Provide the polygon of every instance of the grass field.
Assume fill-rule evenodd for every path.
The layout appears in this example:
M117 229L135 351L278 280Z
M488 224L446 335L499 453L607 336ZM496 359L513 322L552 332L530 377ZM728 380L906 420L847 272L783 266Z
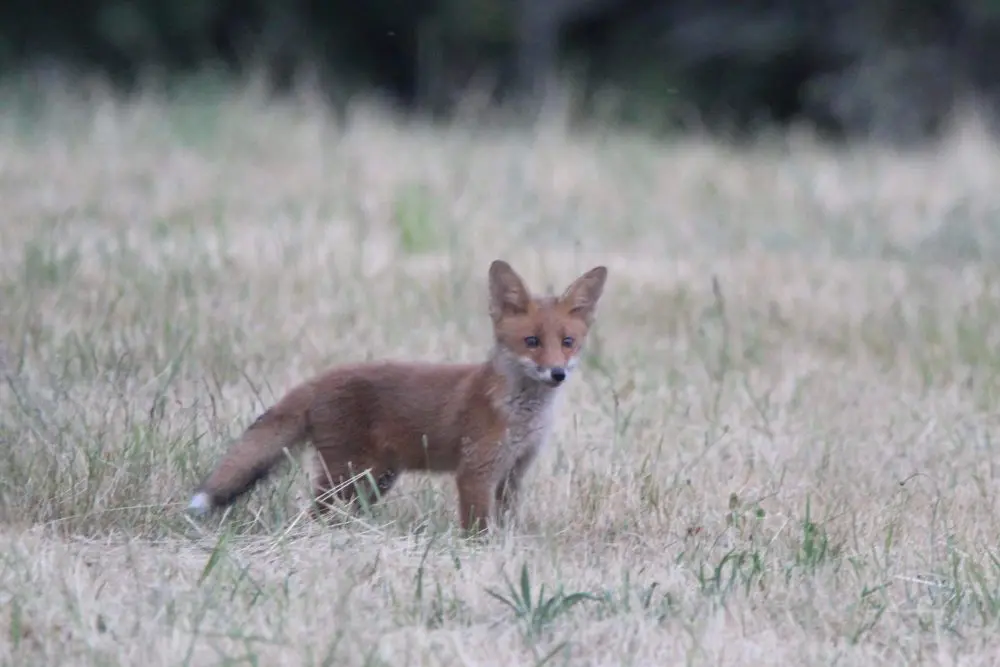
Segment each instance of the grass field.
M0 657L3 665L642 665L993 665L1000 645L1000 528L997 459L1000 454L1000 152L978 123L966 119L938 146L904 155L869 146L835 150L798 135L736 150L698 137L659 144L596 129L568 131L557 113L530 131L408 125L362 102L339 125L311 98L269 106L251 92L167 103L150 94L130 104L49 91L37 107L3 96L0 135ZM225 514L190 522L182 511L194 484L259 410L296 382L333 363L376 358L479 360L489 347L485 270L494 257L506 258L537 289L559 289L595 263L611 270L584 369L570 382L553 438L529 475L519 519L503 533L469 544L457 532L454 487L448 478L411 475L370 513L324 528L305 517L305 475L295 463Z

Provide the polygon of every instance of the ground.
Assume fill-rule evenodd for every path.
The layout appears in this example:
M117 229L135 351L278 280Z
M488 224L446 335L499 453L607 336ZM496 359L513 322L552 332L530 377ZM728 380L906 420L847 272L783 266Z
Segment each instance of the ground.
M362 100L339 121L310 96L272 104L250 90L168 101L151 92L127 103L99 91L85 97L52 89L27 102L7 92L0 124L0 563L0 660L8 665L708 665L720 667L783 665L994 664L1000 615L1000 526L996 458L1000 433L1000 233L996 229L1000 152L975 117L961 118L944 142L905 154L871 145L834 149L799 133L736 148L700 136L657 142L596 127L570 127L556 111L530 130L462 124L436 128L398 119ZM285 389L330 364L378 358L478 361L489 349L486 267L496 257L507 259L539 292L560 289L586 268L605 263L610 275L584 366L568 385L553 438L529 474L519 518L504 531L474 543L458 534L453 481L445 477L408 475L373 511L324 527L304 515L306 480L296 460L226 513L191 521L182 513L191 491L230 441Z

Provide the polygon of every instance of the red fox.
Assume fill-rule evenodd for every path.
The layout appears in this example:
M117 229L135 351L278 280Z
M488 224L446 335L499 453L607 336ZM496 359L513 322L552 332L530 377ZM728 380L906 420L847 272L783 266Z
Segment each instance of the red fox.
M487 530L501 515L514 508L522 478L549 434L558 391L576 367L607 277L607 268L599 265L580 276L559 296L534 297L508 263L496 259L489 268L489 308L495 340L489 359L479 364L440 364L385 361L335 367L291 389L252 423L195 491L187 510L198 515L228 504L266 476L283 457L285 449L310 441L321 473L313 477L314 511L323 512L322 497L333 495L350 504L361 492L370 504L386 494L404 469L455 473L461 526L467 533ZM367 469L377 490L364 482L344 483Z

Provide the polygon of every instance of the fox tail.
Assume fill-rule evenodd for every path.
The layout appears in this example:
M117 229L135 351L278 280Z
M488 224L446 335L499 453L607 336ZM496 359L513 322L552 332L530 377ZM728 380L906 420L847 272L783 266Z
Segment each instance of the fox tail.
M273 406L261 414L230 447L213 470L196 488L187 509L191 514L204 515L213 509L226 506L267 476L282 458L286 449L291 449L305 440L310 430L309 409L311 402L311 388L307 385L292 390Z

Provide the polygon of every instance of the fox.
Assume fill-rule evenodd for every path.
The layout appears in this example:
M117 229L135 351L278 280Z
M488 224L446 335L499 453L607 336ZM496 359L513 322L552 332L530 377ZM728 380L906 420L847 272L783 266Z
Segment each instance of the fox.
M485 533L516 508L525 474L550 436L559 394L578 366L607 278L607 267L598 265L576 278L561 295L534 296L508 262L496 258L488 270L488 310L492 323L493 345L482 363L442 363L383 360L337 365L291 388L251 423L195 489L187 511L199 516L230 504L268 476L289 451L308 442L313 446L312 514L326 516L334 498L352 507L363 501L370 505L385 497L404 471L426 471L453 474L456 483L460 526L467 534ZM350 483L366 470L366 480Z

